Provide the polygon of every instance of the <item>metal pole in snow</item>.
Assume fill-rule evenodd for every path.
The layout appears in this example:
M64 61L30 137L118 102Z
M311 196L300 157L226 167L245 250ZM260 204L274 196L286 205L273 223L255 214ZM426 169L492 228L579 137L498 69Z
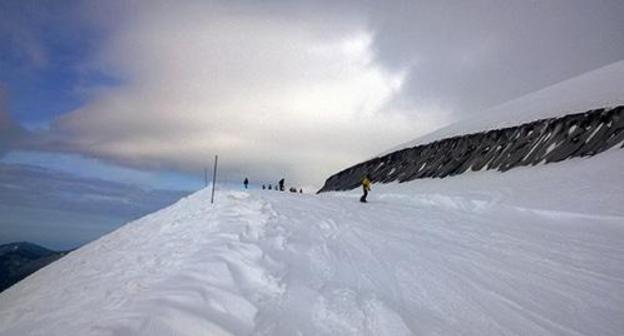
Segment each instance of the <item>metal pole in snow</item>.
M215 155L214 163L213 168L214 166L213 172L212 187L211 204L214 203L214 198L216 179L217 171L218 155Z

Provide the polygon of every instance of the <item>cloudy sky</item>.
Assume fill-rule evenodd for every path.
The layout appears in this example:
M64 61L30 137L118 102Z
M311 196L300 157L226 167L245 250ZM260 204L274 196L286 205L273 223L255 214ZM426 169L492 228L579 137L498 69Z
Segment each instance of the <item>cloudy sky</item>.
M469 118L494 105L624 58L624 0L582 0L366 1L22 1L0 0L0 156L7 162L45 166L55 162L69 172L85 174L85 170L105 179L132 178L158 187L201 183L202 168L210 165L213 154L219 154L223 179L238 180L247 175L252 181L271 182L283 177L295 185L320 185L329 174L462 118Z
M131 220L160 209L185 196L185 191L145 190L137 186L91 178L85 178L49 169L31 166L0 163L0 239L0 244L21 241L29 241L50 248L60 250L72 249L96 238Z

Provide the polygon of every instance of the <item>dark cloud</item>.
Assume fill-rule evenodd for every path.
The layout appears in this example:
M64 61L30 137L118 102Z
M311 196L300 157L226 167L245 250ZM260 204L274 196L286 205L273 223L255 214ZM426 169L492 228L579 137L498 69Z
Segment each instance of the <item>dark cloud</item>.
M3 88L0 82L0 158L21 139L23 138L26 133L24 129L13 121L8 111L8 104L6 91Z

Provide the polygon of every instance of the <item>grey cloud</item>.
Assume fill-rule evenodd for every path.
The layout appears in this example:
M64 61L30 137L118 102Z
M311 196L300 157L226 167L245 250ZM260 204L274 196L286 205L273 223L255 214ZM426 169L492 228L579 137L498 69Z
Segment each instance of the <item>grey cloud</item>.
M17 142L25 136L26 132L24 129L13 121L8 111L7 94L0 84L0 157L2 157L6 151L15 146Z
M319 183L332 172L463 117L467 118L483 109L624 57L624 4L620 1L454 1L324 1L320 2L188 1L172 4L166 1L124 2L82 2L83 21L106 33L98 51L85 64L126 80L119 86L95 90L91 101L53 122L49 131L30 138L33 147L76 152L135 167L158 169L199 170L208 165L215 152L222 156L227 178L237 179L242 174L269 181L279 176L305 183Z
M409 72L404 89L399 100L412 102L433 101L446 106L453 111L453 119L465 118L486 108L624 58L624 1L553 0L553 1L387 1L377 3L370 20L376 35L374 44L378 62L392 68L408 68Z
M302 184L317 183L334 170L393 144L414 133L419 134L439 122L433 117L415 124L400 116L377 112L400 89L401 75L387 71L373 62L370 47L373 38L364 25L337 12L327 15L310 13L296 5L285 16L283 8L277 13L249 5L207 5L203 2L191 2L172 8L161 3L147 2L127 11L134 14L127 22L117 16L115 22L124 29L112 32L92 64L110 70L129 80L120 86L100 90L88 104L57 119L50 125L50 131L34 137L34 144L48 149L77 152L143 168L171 168L196 171L206 166L213 154L218 153L223 157L225 178L238 178L242 173L260 180L270 180L282 176Z

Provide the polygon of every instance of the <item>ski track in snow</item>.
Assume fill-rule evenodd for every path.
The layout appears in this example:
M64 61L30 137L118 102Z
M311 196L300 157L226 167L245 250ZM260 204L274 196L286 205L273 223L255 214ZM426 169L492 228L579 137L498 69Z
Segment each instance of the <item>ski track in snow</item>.
M358 203L354 194L313 196L274 192L224 192L211 207L208 190L203 190L165 209L134 222L74 252L0 295L0 335L423 335L621 335L624 327L624 234L621 217L580 217L581 221L529 209L489 206L498 196L482 197L472 207L455 199L432 196L409 203L379 201L364 205Z

